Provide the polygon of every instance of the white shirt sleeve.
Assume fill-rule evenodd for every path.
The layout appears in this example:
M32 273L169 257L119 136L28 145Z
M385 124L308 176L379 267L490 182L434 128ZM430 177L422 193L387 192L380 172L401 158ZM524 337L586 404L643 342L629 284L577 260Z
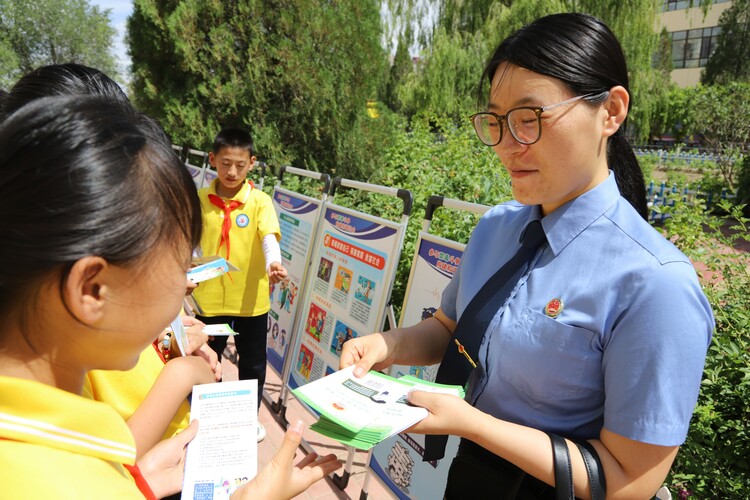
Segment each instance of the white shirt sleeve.
M282 263L281 258L280 247L275 234L271 233L264 236L262 241L262 245L266 266L266 270L268 273L271 262L277 262Z

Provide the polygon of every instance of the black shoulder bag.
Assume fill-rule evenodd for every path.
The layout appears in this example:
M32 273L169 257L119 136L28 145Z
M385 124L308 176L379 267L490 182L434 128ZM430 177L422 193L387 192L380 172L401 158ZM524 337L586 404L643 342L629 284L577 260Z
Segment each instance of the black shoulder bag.
M574 500L575 498L570 457L568 447L563 437L548 432L552 446L557 500ZM592 500L604 500L606 495L606 482L598 454L590 443L584 441L576 444L583 458L589 479Z

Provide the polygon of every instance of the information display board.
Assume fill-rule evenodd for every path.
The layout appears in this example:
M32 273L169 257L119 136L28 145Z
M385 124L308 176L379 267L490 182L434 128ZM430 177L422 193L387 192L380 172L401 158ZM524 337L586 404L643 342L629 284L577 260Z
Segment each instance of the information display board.
M288 276L281 282L270 286L271 308L268 315L267 358L270 365L277 373L282 374L284 359L292 339L295 314L301 298L302 286L305 278L312 247L312 242L320 214L321 200L308 197L276 186L272 198L279 221L282 236L280 243L282 262L288 272Z
M383 327L386 303L391 291L394 267L397 263L403 234L403 225L333 204L325 204L323 216L315 239L314 250L298 324L295 330L295 342L292 352L292 366L288 382L289 387L294 388L338 370L342 345L349 339L379 331Z

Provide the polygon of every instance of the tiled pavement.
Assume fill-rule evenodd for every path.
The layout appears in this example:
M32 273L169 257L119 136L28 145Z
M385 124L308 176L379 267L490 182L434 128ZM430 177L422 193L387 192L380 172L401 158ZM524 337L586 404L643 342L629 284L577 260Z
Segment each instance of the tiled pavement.
M271 460L283 440L285 429L277 418L277 414L271 410L269 401L278 401L282 385L280 378L273 369L268 368L265 386L265 397L259 413L259 421L267 429L267 437L258 445L259 469ZM342 490L329 478L320 481L311 486L307 491L294 498L297 500L356 499L364 498L362 492L368 469L366 468L367 452L357 451L354 455L347 487ZM320 455L334 453L344 464L347 457L347 450L342 444L307 429L303 435L307 445ZM376 475L370 471L367 481L367 500L388 500L396 498L391 491L384 487ZM287 401L285 416L289 423L301 418L308 426L315 422L316 418L303 408L295 398L290 396ZM237 380L237 368L232 362L235 358L234 346L230 338L225 356L222 361L224 380ZM297 460L302 458L305 453L302 449L297 451ZM343 468L335 473L342 474Z

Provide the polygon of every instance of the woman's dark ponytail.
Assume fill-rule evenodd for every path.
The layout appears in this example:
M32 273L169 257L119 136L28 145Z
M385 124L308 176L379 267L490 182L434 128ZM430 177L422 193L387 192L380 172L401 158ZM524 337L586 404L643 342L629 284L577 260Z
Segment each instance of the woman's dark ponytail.
M621 128L618 132L609 138L607 148L608 167L613 170L618 187L622 196L631 203L636 210L644 219L648 220L648 212L646 196L645 182L642 171L633 150Z

